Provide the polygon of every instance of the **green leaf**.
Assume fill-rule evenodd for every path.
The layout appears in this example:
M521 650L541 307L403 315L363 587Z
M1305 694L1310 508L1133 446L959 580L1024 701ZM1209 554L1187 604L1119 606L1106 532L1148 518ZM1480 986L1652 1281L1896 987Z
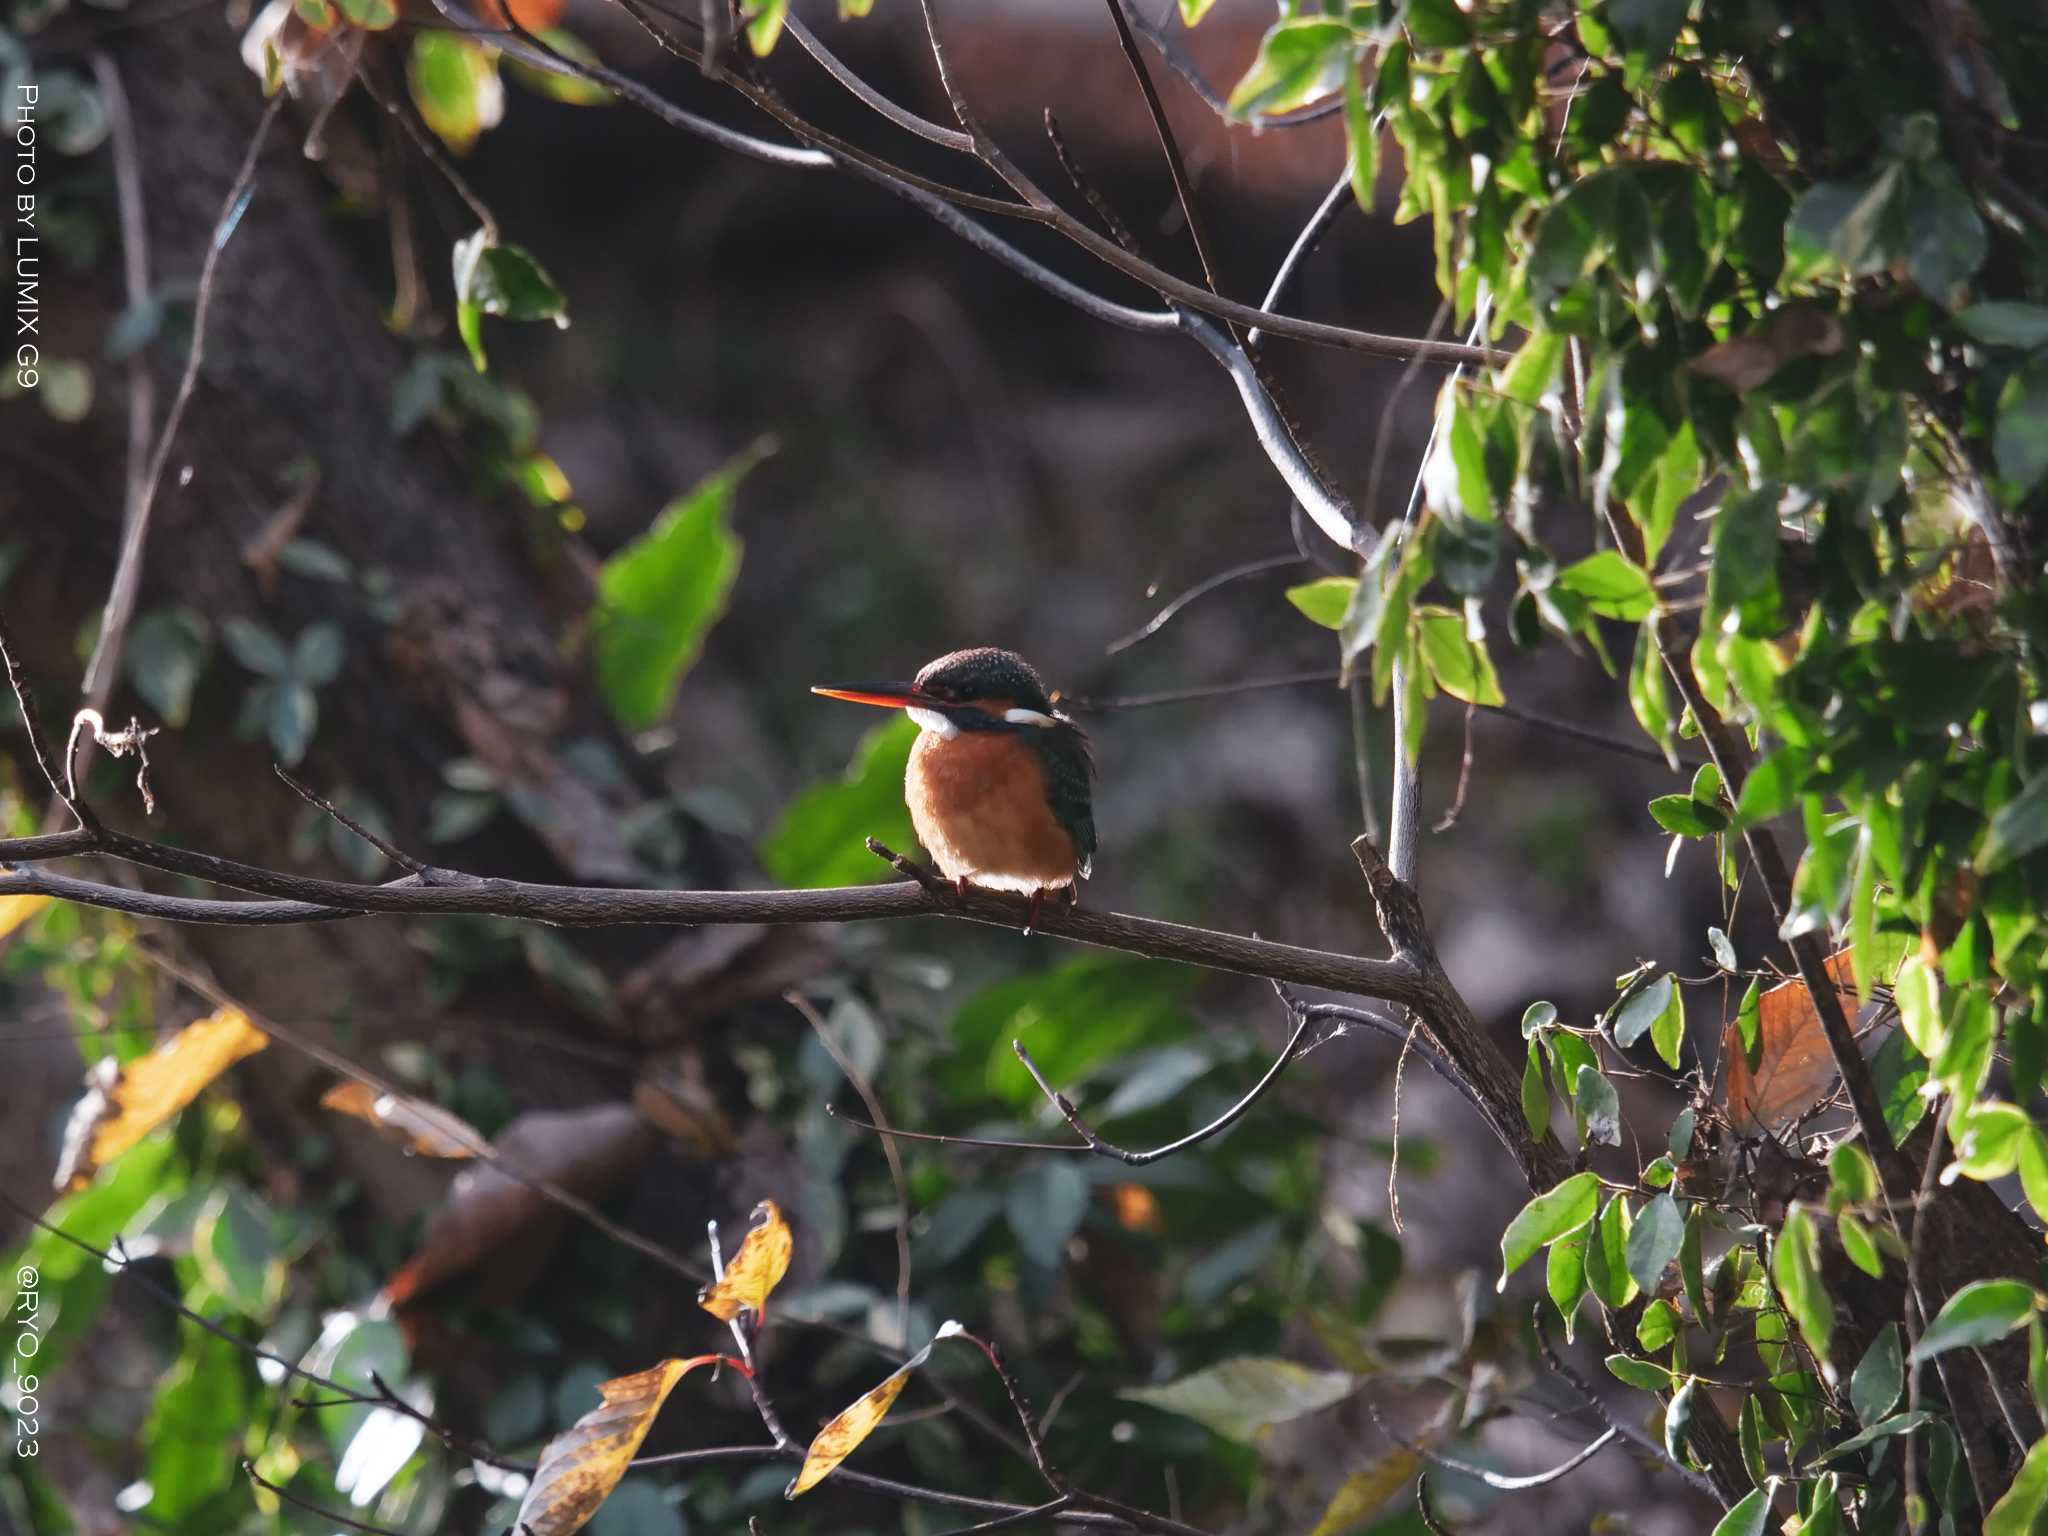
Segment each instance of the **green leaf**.
M130 685L169 727L182 728L189 721L192 696L211 656L211 630L204 617L183 608L154 610L138 617L131 627L122 662Z
M1429 48L1452 48L1464 45L1471 39L1471 21L1453 0L1409 0L1406 19L1409 32L1418 45Z
M1678 767L1675 724L1671 709L1666 677L1656 634L1657 618L1653 615L1642 620L1631 662L1628 689L1632 711L1644 731L1663 750L1667 763L1675 772Z
M1342 86L1343 71L1351 64L1353 34L1347 23L1315 16L1281 20L1265 33L1251 68L1233 90L1227 104L1228 115L1240 120L1280 114L1320 99Z
M268 687L264 726L269 741L285 767L295 767L301 762L317 727L317 704L313 691L298 682L280 682Z
M1184 25L1191 27L1200 22L1214 4L1216 0L1179 0L1180 15Z
M1681 1330L1679 1315L1672 1303L1660 1298L1644 1309L1637 1327L1637 1343L1645 1350L1655 1352L1667 1348Z
M1971 338L1986 345L2029 351L2048 344L2048 306L2012 301L1986 301L1971 306L1954 315L1955 324Z
M1895 1142L1902 1141L1927 1113L1927 1100L1920 1090L1926 1079L1926 1062L1912 1047L1903 1031L1895 1029L1885 1038L1871 1058L1873 1082L1883 1106L1886 1124Z
M1555 585L1584 599L1592 613L1634 623L1647 616L1654 605L1654 592L1648 575L1616 550L1601 550L1578 561L1557 573Z
M1765 1435L1760 1395L1753 1393L1744 1393L1738 1424L1738 1440L1744 1467L1759 1492L1772 1484L1767 1476L1763 1448ZM1753 1493L1741 1502L1746 1505L1757 1496Z
M1664 1441L1667 1454L1674 1463L1684 1465L1686 1439L1690 1426L1694 1401L1698 1383L1696 1377L1688 1376L1666 1405L1664 1429Z
M2020 1280L2003 1279L1972 1282L1955 1292L1942 1307L1912 1350L1908 1362L1918 1364L1957 1347L1975 1347L1994 1342L2031 1319L2039 1302L2034 1287Z
M1907 184L1903 214L1905 250L1912 279L1928 297L1948 308L1957 290L1976 274L1990 250L1988 232L1968 190L1952 168L1939 161L1916 167Z
M1669 58L1689 8L1689 0L1610 0L1605 15L1624 47L1625 85L1632 90Z
M196 1515L237 1482L243 1439L257 1410L250 1400L249 1366L240 1340L208 1334L188 1324L181 1329L185 1341L176 1363L157 1389L139 1441L147 1450L144 1470L151 1492L148 1508L151 1522L170 1528Z
M1579 1230L1553 1242L1549 1249L1546 1262L1546 1292L1557 1308L1563 1323L1567 1342L1574 1338L1577 1310L1588 1290L1585 1265L1589 1230L1582 1226Z
M742 453L662 511L648 531L608 559L598 573L594 645L598 688L614 716L628 729L644 729L667 717L682 679L700 653L705 635L722 615L741 559L741 543L730 527L730 507L737 485L763 454L757 449Z
M1899 1326L1895 1323L1887 1323L1868 1348L1852 1374L1850 1385L1851 1402L1859 1422L1867 1426L1876 1424L1897 1404L1903 1390L1904 1368Z
M1510 1223L1501 1239L1503 1270L1495 1290L1504 1291L1508 1277L1539 1250L1592 1221L1598 1200L1599 1181L1591 1171L1577 1174L1528 1202Z
M1990 874L2048 845L2048 773L2041 773L2016 796L2002 805L1992 817L1974 862L1979 874Z
M1326 628L1337 630L1344 626L1345 615L1359 585L1358 578L1342 577L1326 577L1288 588L1285 594L1287 600L1312 621Z
M1775 628L1779 602L1777 569L1779 528L1777 510L1781 494L1778 486L1768 483L1753 490L1735 492L1725 499L1714 522L1713 552L1707 591L1707 615L1710 623L1729 613L1736 615L1743 634L1763 634Z
M1850 1209L1842 1209L1837 1216L1838 1234L1846 1255L1856 1267L1875 1278L1882 1277L1883 1262L1869 1230L1858 1216Z
M1594 1066L1580 1066L1576 1079L1575 1108L1586 1141L1619 1146L1621 1139L1620 1108L1618 1094L1611 1081Z
M2048 1415L2048 1329L2044 1329L2039 1315L2029 1320L2029 1388L2038 1414Z
M392 0L335 0L338 10L355 26L371 31L387 29L395 25L398 18Z
M1056 1270L1061 1262L1067 1241L1080 1224L1087 1211L1090 1189L1087 1178L1074 1159L1048 1158L1037 1160L1006 1184L1005 1215L1022 1255L1045 1270Z
M310 688L318 688L332 682L340 673L346 654L346 640L339 626L329 621L321 621L308 626L297 638L291 656L291 677Z
M865 839L872 836L899 852L908 853L916 842L903 796L909 753L919 733L907 716L899 715L865 734L843 776L812 786L793 800L759 846L760 857L772 880L784 887L819 887L873 882L890 876L890 868L866 849Z
M766 57L771 52L783 29L788 9L788 0L749 0L742 12L750 49L756 57Z
M1361 210L1370 215L1374 209L1378 159L1378 131L1368 104L1361 69L1355 63L1345 70L1343 118L1346 135L1349 175L1354 198ZM1212 0L1198 0L1205 7Z
M1124 1390L1119 1396L1197 1421L1225 1439L1252 1445L1264 1428L1322 1410L1352 1395L1358 1380L1348 1373L1313 1370L1282 1358L1250 1356L1227 1360L1164 1385Z
M1472 639L1462 616L1448 609L1426 605L1416 610L1422 655L1439 689L1465 702L1495 707L1505 702L1484 639Z
M1589 1235L1585 1264L1588 1285L1595 1295L1610 1308L1624 1308L1638 1293L1638 1289L1626 1266L1627 1241L1632 1226L1631 1213L1625 1196L1617 1194L1609 1200Z
M1763 1536L1768 1527L1777 1479L1758 1479L1760 1484L1729 1508L1712 1530L1711 1536ZM1753 1422L1752 1415L1758 1400L1752 1395L1745 1399L1744 1408L1745 1422ZM1752 1468L1752 1477L1758 1476Z
M1866 1448L1876 1442L1902 1434L1910 1433L1935 1419L1936 1415L1923 1409L1896 1415L1869 1426L1850 1438L1831 1448L1811 1464L1817 1467Z
M2019 1147L2018 1166L2025 1195L2038 1217L2048 1218L2048 1140L2039 1129L2030 1126Z
M1703 804L1689 795L1675 794L1656 797L1648 803L1648 809L1653 818L1667 831L1690 838L1697 838L1715 835L1728 829L1728 817L1719 807Z
M279 679L291 675L291 660L283 642L268 627L236 614L226 619L222 626L222 636L231 655L244 668L266 678Z
M1610 1027L1615 1044L1625 1050L1633 1047L1665 1010L1671 1006L1676 996L1676 977L1667 971L1635 992L1615 1010Z
M1795 1203L1787 1214L1772 1253L1772 1275L1779 1294L1816 1357L1825 1363L1829 1357L1834 1319L1834 1304L1826 1289L1820 1270L1818 1234L1811 1211Z
M1937 976L1917 952L1907 959L1894 981L1893 996L1904 1031L1920 1054L1931 1061L1940 1055L1946 1042L1947 1028L1942 1014Z
M1685 1218L1675 1199L1667 1192L1658 1195L1644 1206L1628 1236L1625 1258L1629 1275L1646 1294L1656 1292L1666 1270L1677 1257L1684 1238Z
M1863 1205L1877 1198L1879 1189L1876 1167L1870 1156L1859 1144L1844 1141L1830 1152L1828 1163L1831 1184L1830 1205Z
M1756 763L1743 783L1731 827L1742 831L1782 814L1796 799L1806 771L1804 761L1789 748L1781 748L1767 754Z
M1819 182L1796 202L1786 223L1786 252L1805 270L1831 259L1858 277L1882 270L1901 254L1904 236L1899 206L1904 178L1904 168L1895 162L1856 182Z
M217 1190L202 1207L192 1232L193 1254L208 1285L236 1311L263 1323L269 1319L283 1298L286 1281L285 1257L278 1250L269 1213L237 1184Z
M1606 1357L1604 1363L1609 1372L1617 1379L1639 1389L1660 1394L1671 1390L1672 1374L1666 1367L1616 1352Z
M1527 1056L1520 1088L1520 1101L1531 1136L1540 1140L1548 1131L1551 1113L1551 1107L1542 1065L1542 1046L1532 1038L1527 1044Z
M1993 449L2000 476L2014 483L2021 496L2032 491L2048 474L2048 356L2037 355L2008 378L2000 397Z
M455 244L453 251L454 284L458 306L458 326L478 373L487 366L481 343L480 316L487 315L522 321L551 320L561 327L567 324L566 297L535 259L519 247L488 243L489 231L481 229Z
M2015 1478L1986 1516L1982 1529L1985 1536L2028 1536L2039 1528L2044 1511L2048 1511L2048 1436L2031 1446Z
M1955 1117L1949 1130L1957 1157L1943 1178L1951 1178L1957 1173L1982 1182L1999 1179L2011 1174L2019 1165L2023 1147L2039 1134L2026 1114L2016 1106L2007 1103L1989 1102L1975 1105Z
M1539 1031L1552 1027L1557 1023L1559 1015L1555 1005L1547 1001L1532 1002L1525 1010L1520 1027L1522 1039L1533 1040Z
M456 153L467 153L485 128L494 126L502 109L502 90L497 77L496 54L474 41L451 31L426 30L414 34L406 61L406 78L409 92L423 122Z

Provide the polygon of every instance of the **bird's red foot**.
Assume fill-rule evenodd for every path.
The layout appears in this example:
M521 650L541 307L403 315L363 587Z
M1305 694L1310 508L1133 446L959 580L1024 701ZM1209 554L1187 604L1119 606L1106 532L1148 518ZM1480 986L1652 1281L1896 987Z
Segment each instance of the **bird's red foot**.
M956 877L955 884L958 898L963 902L967 900L972 888L970 880L964 875Z
M1064 887L1064 900L1069 907L1078 908L1079 904L1079 883L1077 879Z
M1045 888L1039 887L1031 893L1027 907L1026 922L1023 931L1026 935L1031 934L1036 927L1041 914L1046 893Z

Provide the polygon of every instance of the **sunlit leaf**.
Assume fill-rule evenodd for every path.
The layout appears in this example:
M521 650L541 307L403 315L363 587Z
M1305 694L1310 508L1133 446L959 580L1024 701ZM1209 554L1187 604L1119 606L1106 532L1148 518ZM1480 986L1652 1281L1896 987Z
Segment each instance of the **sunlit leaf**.
M1421 1461L1417 1453L1395 1446L1345 1478L1309 1536L1342 1536L1362 1525L1392 1497L1406 1488L1415 1476Z
M1796 1203L1788 1212L1772 1251L1772 1273L1778 1292L1812 1350L1824 1364L1828 1359L1834 1324L1834 1304L1826 1288L1820 1269L1818 1233L1812 1213Z
M890 877L891 868L867 849L864 841L871 836L901 853L911 853L916 841L903 795L909 753L919 733L916 724L900 713L865 734L843 775L808 788L792 801L759 845L760 858L772 878L788 888L868 883Z
M1251 1445L1264 1428L1324 1409L1353 1394L1359 1380L1347 1372L1318 1371L1285 1359L1260 1355L1226 1360L1165 1385L1125 1390L1120 1396L1196 1420L1226 1439Z
M1838 1075L1810 991L1796 979L1761 992L1757 1006L1754 1052L1745 1044L1741 1015L1724 1028L1722 1052L1726 1066L1722 1093L1732 1125L1744 1135L1770 1134L1803 1114L1822 1097ZM1845 1006L1853 1012L1856 1003L1851 954L1845 949L1828 956L1826 967Z
M1919 1363L1958 1347L1975 1347L1994 1342L2028 1321L2040 1305L2040 1297L2032 1286L2017 1279L1974 1281L1955 1292L1942 1307L1911 1350L1909 1363Z
M269 1040L240 1009L225 1006L191 1024L146 1055L120 1066L113 1057L102 1058L88 1078L89 1090L74 1109L66 1133L56 1180L59 1189L77 1189L91 1180L92 1175L176 1115L233 1063L265 1047Z
M0 897L0 938L6 937L52 903L54 898L42 895L9 895Z
M754 1222L737 1252L727 1259L722 1278L699 1295L699 1304L721 1320L730 1321L743 1309L762 1312L769 1296L788 1270L793 1248L793 1236L775 1201L764 1199L756 1209Z
M485 1138L460 1118L440 1108L409 1096L384 1093L358 1081L344 1081L327 1090L320 1102L324 1108L362 1120L412 1154L445 1159L465 1159L477 1156L477 1148L486 1144Z
M798 1476L785 1489L786 1500L801 1496L836 1469L880 1424L914 1372L925 1363L937 1343L963 1333L957 1321L942 1324L929 1343L888 1377L828 1422L811 1441Z
M1239 119L1282 113L1314 101L1341 87L1343 71L1351 60L1353 35L1349 26L1340 21L1310 16L1279 21L1264 36L1252 66L1232 91L1227 105L1230 115Z
M453 272L458 311L458 328L478 373L488 366L481 341L481 317L487 315L522 321L551 320L561 327L567 324L567 298L535 258L517 246L492 243L489 230L480 229L453 246Z
M569 1536L589 1520L620 1480L673 1387L687 1372L720 1359L717 1355L669 1359L646 1370L599 1383L601 1404L546 1444L511 1529L535 1536Z
M1512 1220L1500 1240L1504 1268L1495 1288L1504 1291L1508 1277L1537 1251L1591 1222L1597 1207L1599 1184L1597 1176L1589 1171L1571 1176L1554 1188L1533 1198Z
M765 454L759 445L740 454L662 511L648 531L609 558L598 573L594 644L598 687L615 717L630 729L642 729L662 721L672 706L682 679L700 654L705 636L722 615L740 564L741 544L730 524L730 507L739 482Z
M1342 629L1347 609L1359 584L1357 578L1343 577L1324 577L1311 582L1288 588L1285 593L1287 600L1313 622L1330 629Z

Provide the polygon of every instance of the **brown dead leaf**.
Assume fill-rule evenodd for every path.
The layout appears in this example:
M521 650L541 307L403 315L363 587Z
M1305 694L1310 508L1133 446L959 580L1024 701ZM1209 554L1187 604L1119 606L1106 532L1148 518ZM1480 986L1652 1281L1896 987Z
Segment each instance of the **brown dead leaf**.
M279 559L285 549L297 536L312 505L320 484L318 465L307 463L295 467L292 473L294 483L291 493L241 548L240 561L253 575L263 596L269 598L275 594L279 576Z
M364 1083L346 1080L329 1089L320 1102L324 1108L362 1120L410 1154L444 1159L466 1159L476 1157L478 1148L487 1144L487 1139L467 1123L446 1110L408 1096L383 1093Z
M1706 349L1687 363L1688 371L1714 380L1742 395L1764 383L1781 368L1798 359L1810 356L1833 356L1840 353L1846 340L1838 320L1823 310L1809 306L1791 306L1777 311L1759 326Z
M948 1321L938 1329L930 1343L897 1370L825 1425L812 1440L799 1473L785 1491L785 1499L795 1499L824 1479L860 1445L882 1421L908 1381L910 1374L923 1365L938 1342L964 1332L957 1322Z
M481 1162L457 1174L443 1207L428 1220L419 1249L386 1285L391 1304L403 1306L509 1244L538 1241L558 1209L548 1197L496 1165ZM629 1104L608 1103L565 1112L528 1112L517 1117L493 1145L496 1156L527 1179L550 1184L586 1200L599 1199L642 1161L652 1142L652 1133Z
M792 1234L775 1201L763 1200L755 1210L756 1224L750 1229L737 1252L730 1258L718 1283L699 1294L699 1304L722 1321L732 1321L744 1307L759 1313L789 1267L793 1244Z
M59 1190L75 1190L89 1183L95 1173L177 1114L233 1063L267 1046L268 1039L239 1008L225 1006L191 1024L147 1054L122 1067L111 1057L103 1058L87 1075L88 1090L75 1107L67 1127L55 1183Z
M578 1419L574 1426L547 1442L511 1529L534 1536L570 1536L591 1518L620 1480L676 1382L691 1370L722 1359L715 1354L685 1359L671 1358L646 1370L600 1383L601 1405Z
M1730 1124L1741 1135L1770 1135L1806 1113L1829 1089L1838 1075L1810 991L1796 978L1759 994L1757 1041L1753 1056L1745 1052L1739 1016L1727 1021L1721 1050L1726 1063L1725 1100ZM1825 967L1851 1012L1857 1007L1857 990L1848 948L1829 956Z
M642 1116L695 1156L706 1160L726 1156L737 1149L738 1137L706 1077L701 1053L687 1048L644 1067L633 1088L633 1103Z

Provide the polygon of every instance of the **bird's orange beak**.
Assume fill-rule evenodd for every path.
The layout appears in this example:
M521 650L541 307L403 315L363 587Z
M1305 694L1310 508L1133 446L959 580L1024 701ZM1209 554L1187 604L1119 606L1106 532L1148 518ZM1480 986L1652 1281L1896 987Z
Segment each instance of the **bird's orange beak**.
M937 705L938 701L922 693L912 683L863 683L840 686L814 686L811 692L825 697L885 708L900 708Z

